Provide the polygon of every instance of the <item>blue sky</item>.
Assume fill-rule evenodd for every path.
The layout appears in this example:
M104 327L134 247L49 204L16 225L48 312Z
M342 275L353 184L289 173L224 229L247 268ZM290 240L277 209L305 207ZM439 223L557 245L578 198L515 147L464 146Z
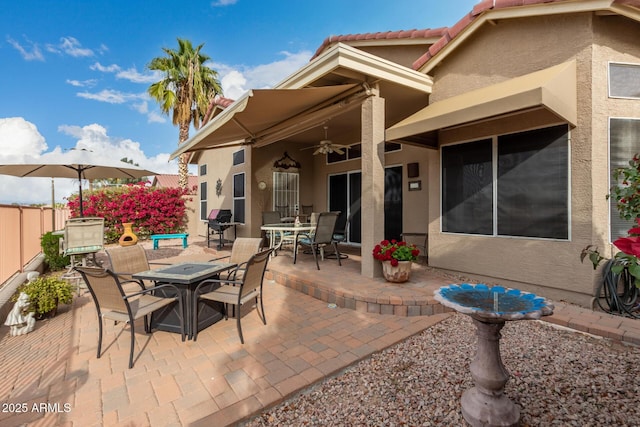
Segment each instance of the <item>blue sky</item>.
M207 65L219 72L225 96L235 99L248 89L271 87L304 65L326 37L333 35L429 28L451 26L472 9L475 0L420 1L346 0L301 1L283 0L193 0L189 2L164 1L30 0L14 1L0 0L2 11L0 15L0 57L4 78L0 80L0 164L36 161L42 154L75 148L85 148L114 159L126 157L146 168L161 173L177 173L177 165L168 162L168 155L177 148L178 130L146 94L147 87L160 78L145 68L152 58L163 55L162 47L177 48L177 37L189 39L195 45L204 43L203 52L213 59ZM51 199L50 180L37 178L22 179L0 175L0 203L49 203ZM56 179L56 201L61 202L78 188L76 181Z

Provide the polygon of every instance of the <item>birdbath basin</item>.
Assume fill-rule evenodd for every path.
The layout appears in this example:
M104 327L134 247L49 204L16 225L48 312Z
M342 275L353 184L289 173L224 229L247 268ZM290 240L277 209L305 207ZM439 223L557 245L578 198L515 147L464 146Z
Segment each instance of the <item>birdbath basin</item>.
M438 289L435 293L435 299L444 305L464 314L471 316L476 327L478 340L476 355L470 366L470 369L475 386L464 392L461 399L462 413L466 421L473 426L518 426L520 417L520 408L504 395L504 387L510 375L501 361L499 342L501 337L500 332L506 321L534 319L553 314L554 306L544 298L516 289L509 289L499 286L490 287L484 284L452 284Z

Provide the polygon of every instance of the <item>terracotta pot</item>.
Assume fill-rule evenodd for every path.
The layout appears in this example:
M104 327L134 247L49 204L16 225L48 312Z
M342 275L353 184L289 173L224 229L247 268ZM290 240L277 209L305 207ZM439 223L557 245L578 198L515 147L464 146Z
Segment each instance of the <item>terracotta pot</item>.
M412 265L412 261L399 261L397 266L392 266L390 261L382 261L383 275L386 280L390 282L397 283L402 283L408 281L410 277L411 269Z
M133 223L123 223L124 231L119 240L119 246L127 246L134 245L138 242L138 237L133 233L132 229Z

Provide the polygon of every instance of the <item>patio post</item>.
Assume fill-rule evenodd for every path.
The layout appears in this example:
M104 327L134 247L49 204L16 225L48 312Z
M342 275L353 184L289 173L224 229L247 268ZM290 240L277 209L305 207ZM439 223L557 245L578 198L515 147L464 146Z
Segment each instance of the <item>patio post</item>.
M378 96L378 90L374 89L375 95L366 99L361 108L361 131L362 153L361 161L362 173L361 205L362 209L362 251L361 274L366 277L380 277L382 273L381 265L373 259L370 253L374 246L384 238L384 210L385 154L384 150L385 134L385 100Z

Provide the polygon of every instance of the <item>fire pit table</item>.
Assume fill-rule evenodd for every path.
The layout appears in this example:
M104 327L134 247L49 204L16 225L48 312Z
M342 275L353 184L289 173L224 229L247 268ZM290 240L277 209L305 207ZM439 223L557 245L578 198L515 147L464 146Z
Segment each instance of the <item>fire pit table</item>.
M435 299L444 305L471 317L477 329L478 344L475 357L471 364L470 369L475 386L464 392L461 399L462 413L465 420L473 426L517 426L520 418L520 408L504 395L504 387L510 376L502 362L499 343L501 336L500 332L506 321L536 319L553 313L554 306L544 298L515 289L509 289L499 286L490 287L484 284L452 284L438 289L435 293Z

